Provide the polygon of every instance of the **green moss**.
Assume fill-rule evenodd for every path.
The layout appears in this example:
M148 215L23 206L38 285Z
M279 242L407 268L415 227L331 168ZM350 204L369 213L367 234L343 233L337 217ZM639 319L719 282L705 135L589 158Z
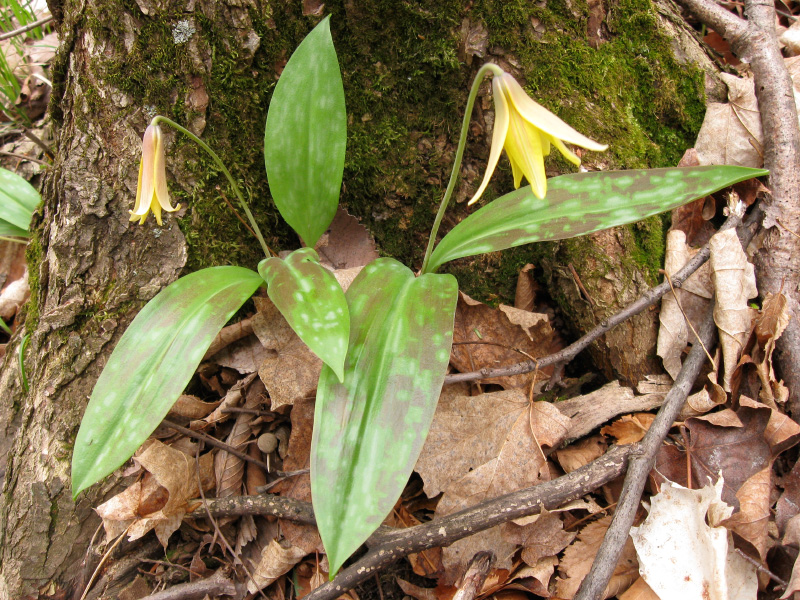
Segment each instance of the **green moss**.
M657 30L655 10L648 0L622 0L613 4L607 17L608 40L593 49L585 32L589 9L585 0L550 0L545 4L519 0L476 0L468 10L460 0L353 3L334 0L325 4L343 74L349 125L342 203L374 232L382 251L418 269L436 208L446 186L468 89L481 58L468 67L459 61L462 20L483 24L488 32L488 50L511 56L530 94L585 134L611 145L607 153L586 153L584 162L610 168L673 166L694 140L704 114L703 77L698 70L675 61L669 40ZM198 77L210 98L203 137L219 153L243 188L270 245L276 249L297 247L297 239L277 214L269 194L263 163L263 130L268 104L278 75L290 52L320 19L300 15L300 4L268 3L248 12L261 42L253 56L235 45L240 32L224 19L207 20L199 11L191 15L197 32L191 42L211 66L210 73L193 65L188 44L174 44L171 28L187 14L180 12L143 16L133 0L124 0L125 8L141 24L125 64L95 64L99 80L107 81L138 100L127 110L163 113L185 125L198 116L186 107L185 98ZM257 243L227 207L235 198L213 163L188 140L175 135L169 147L171 169L179 169L186 188L171 187L172 195L189 210L179 222L189 245L188 269L220 264L255 266L262 256ZM535 245L451 265L467 292L484 299L510 301L518 267L552 253L549 245ZM638 246L632 259L652 276L661 263L660 220L630 227ZM86 14L86 22L123 45L125 25L119 16ZM486 196L488 200L513 189L507 160L503 158ZM466 157L481 170L485 164L485 148L469 144ZM575 168L555 155L548 160L549 172L566 172ZM443 233L468 211L456 204L446 218ZM86 91L89 104L102 101L92 89Z
M26 331L30 332L35 331L38 325L39 317L39 310L40 268L43 258L41 242L39 237L40 231L31 227L30 234L30 238L26 250L26 260L28 271L30 294L29 300L26 304L25 327Z

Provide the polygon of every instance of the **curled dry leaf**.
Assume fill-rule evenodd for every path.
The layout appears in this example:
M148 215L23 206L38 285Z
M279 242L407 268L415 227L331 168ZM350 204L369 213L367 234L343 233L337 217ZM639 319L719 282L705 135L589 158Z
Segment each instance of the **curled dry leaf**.
M636 549L642 576L660 598L707 598L711 600L752 600L756 595L758 584L755 568L736 553L730 532L718 525L723 518L731 513L732 508L721 500L722 484L721 478L716 486L708 486L698 490L691 490L669 483L662 486L660 493L652 497L648 517L640 527L632 528L631 533Z
M244 391L252 382L255 378L257 374L250 374L232 386L227 392L221 403L215 408L213 412L206 417L190 422L190 428L194 430L202 430L219 423L226 421L232 417L233 413L226 412L226 409L239 407L244 396Z
M215 457L215 474L217 486L216 496L221 498L236 495L241 495L244 472L244 460L224 450L220 450ZM255 417L251 414L241 412L236 414L236 420L225 442L234 449L241 451L246 450L245 445L252 437L252 431L249 424ZM259 381L254 381L252 385L247 389L245 402L243 408L254 409L260 405L264 394L264 385Z
M603 455L607 449L608 445L602 436L596 435L578 441L558 450L555 454L558 461L565 473L569 473L580 467L585 465Z
M559 567L559 577L556 581L556 593L558 597L569 600L573 598L582 581L589 571L613 516L609 515L589 524L580 531L577 538L565 551ZM616 567L602 598L609 598L619 594L628 588L639 575L635 549L632 540L628 537Z
M145 451L135 459L152 477L143 479L99 506L96 511L101 518L109 541L119 535L127 528L129 540L139 539L153 528L162 544L166 547L169 537L180 525L188 507L188 501L198 496L196 463L195 459L158 441L152 441ZM208 453L200 457L200 477L205 491L214 488L213 465L213 455Z
M221 402L221 400L214 402L205 402L192 395L181 395L170 410L169 414L191 419L201 419L207 417Z
M702 321L713 293L709 264L705 263L676 290L674 296L671 292L663 296L659 315L660 325L657 346L657 355L663 358L664 368L674 380L681 368L681 356L690 338L690 330L686 322L687 317L694 326ZM680 270L692 257L698 251L687 246L685 232L678 230L670 230L667 235L665 262L664 269L669 276Z
M711 252L709 262L712 271L716 294L715 298L714 319L719 330L721 347L723 352L724 362L723 389L730 392L730 382L743 348L746 337L753 321L754 312L748 305L748 300L757 296L754 268L748 261L735 230L730 229L715 234L709 242Z
M722 72L720 76L728 87L728 95L729 103L712 103L708 104L704 120L695 145L701 165L735 165L758 168L763 165L763 146L761 122L752 76L742 78Z
M304 550L273 539L262 551L260 560L252 575L252 579L248 581L247 589L252 594L266 587L293 568L306 554Z

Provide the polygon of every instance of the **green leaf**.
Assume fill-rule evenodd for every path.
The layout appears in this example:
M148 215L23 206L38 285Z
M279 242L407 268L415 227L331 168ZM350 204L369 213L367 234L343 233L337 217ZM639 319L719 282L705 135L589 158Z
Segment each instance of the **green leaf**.
M450 353L458 285L451 275L423 275L417 278L409 269L393 259L381 258L366 266L351 285L346 294L350 311L351 331L343 383L338 382L331 368L323 367L317 394L311 456L311 488L316 519L333 575L347 558L364 542L390 512L408 480L428 432L444 379Z
M13 228L6 233L6 223L0 223L0 235L17 236L27 237L32 214L40 202L40 194L24 178L6 169L0 168L0 220L4 221ZM18 231L23 231L22 235Z
M0 220L0 236L11 237L20 237L25 238L29 237L29 232L25 229L21 229L1 219Z
M265 162L270 190L277 207L283 217L309 247L313 247L333 219L338 205L344 165L346 141L346 116L344 91L337 58L331 37L329 16L316 26L295 51L286 65L277 84L270 104L266 123L264 148Z
M257 273L241 267L224 266L201 270L175 281L156 296L142 309L120 339L94 388L75 442L72 461L72 482L73 496L103 478L128 460L159 424L186 386L215 336L230 318L264 281Z
M343 372L350 330L350 317L344 292L332 273L320 265L318 255L312 248L303 248L293 252L284 260L275 257L262 260L258 267L259 272L268 285L268 296L303 342L334 371L340 382L343 378Z
M545 199L536 198L529 187L522 188L491 202L456 225L439 243L432 254L426 272L434 272L444 263L458 258L497 251L533 242L566 239L633 222L674 208L744 180L768 174L766 170L729 166L700 167L579 173L550 178Z

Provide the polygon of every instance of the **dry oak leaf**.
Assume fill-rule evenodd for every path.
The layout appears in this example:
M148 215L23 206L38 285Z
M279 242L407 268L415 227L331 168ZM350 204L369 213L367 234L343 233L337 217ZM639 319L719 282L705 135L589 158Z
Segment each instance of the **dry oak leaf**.
M503 534L506 540L523 547L521 559L531 567L536 566L542 558L554 557L573 541L578 533L564 531L562 520L557 513L543 512L535 522L529 525L520 526L513 523L507 523L503 525Z
M618 596L619 600L661 600L659 596L653 591L643 578L639 577L627 590Z
M254 300L258 313L252 318L253 329L263 346L271 352L258 369L259 376L265 385L271 399L271 410L274 411L283 406L289 406L302 399L314 397L322 366L322 362L297 336L269 298L256 298Z
M205 402L192 395L181 395L170 410L169 414L191 419L201 419L207 417L220 404L222 400L211 402Z
M556 595L560 598L571 600L576 593L582 581L589 571L611 521L613 515L608 515L589 524L581 530L577 538L565 551L559 566L559 577L556 581ZM636 555L632 540L628 537L611 579L602 596L605 599L620 594L629 587L639 576Z
M124 491L97 507L96 511L103 521L108 542L127 529L130 542L139 538L153 529L162 545L166 548L170 535L179 528L188 507L188 501L198 496L197 477L197 464L195 459L154 439L140 456L133 458L153 477L145 477ZM213 454L207 453L199 458L200 476L205 491L214 488L213 463Z
M516 364L525 359L542 357L559 351L564 345L559 335L551 328L548 315L525 311L506 306L495 309L474 300L460 292L456 312L454 327L454 342L475 342L475 344L454 344L451 356L451 364L460 372L470 372L485 368L496 368ZM534 379L541 381L547 379L553 371L551 366L540 371L519 375L495 378L491 381L507 389L528 387Z

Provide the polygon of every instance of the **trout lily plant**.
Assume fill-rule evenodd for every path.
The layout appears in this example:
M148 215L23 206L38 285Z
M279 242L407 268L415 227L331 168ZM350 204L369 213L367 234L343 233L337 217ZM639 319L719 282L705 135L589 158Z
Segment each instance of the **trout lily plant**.
M342 80L327 18L308 35L288 61L273 94L266 121L264 151L270 189L278 210L306 245L283 259L272 257L234 179L209 147L186 129L163 117L155 117L145 136L136 203L130 219L143 222L151 210L160 224L161 210L172 211L166 187L161 122L189 136L210 154L228 180L267 256L255 272L235 266L209 268L183 277L164 289L143 308L121 338L95 386L75 443L72 464L72 489L75 496L125 463L160 423L191 378L214 337L245 301L262 285L295 332L324 363L317 390L311 457L311 481L314 511L333 575L382 522L399 498L425 441L442 387L450 355L458 287L454 276L436 272L447 261L538 241L570 238L649 217L767 171L728 166L578 173L545 180L543 160L552 145L573 162L580 162L564 143L599 151L606 147L587 138L529 98L512 76L491 64L478 72L469 95L451 178L437 214L420 274L391 258L380 258L365 267L345 293L312 249L336 213L344 168L347 120ZM459 223L435 245L439 225L454 189L463 154L470 116L482 79L492 74L496 120L488 169L475 199L483 192L504 147L510 159L517 187L524 176L531 184L492 201Z

